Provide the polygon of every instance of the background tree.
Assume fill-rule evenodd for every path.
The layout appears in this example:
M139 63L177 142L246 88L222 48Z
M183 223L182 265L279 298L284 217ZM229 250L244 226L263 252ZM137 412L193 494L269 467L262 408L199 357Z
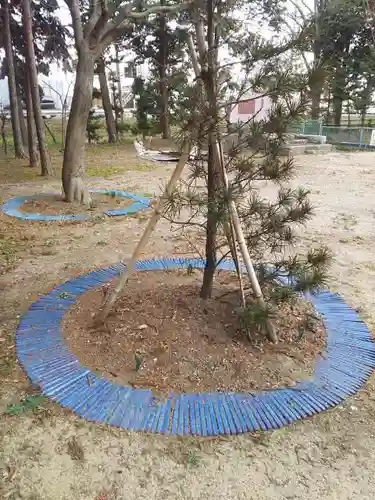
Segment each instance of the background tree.
M99 131L101 127L100 119L94 115L94 111L90 111L86 129L88 141L90 143L99 141L100 138Z
M132 48L136 54L135 63L146 63L150 72L149 77L143 82L149 96L149 100L153 99L153 108L150 113L153 118L155 132L160 133L164 139L170 138L170 125L173 120L174 106L178 99L182 84L186 78L186 52L186 38L183 31L171 25L178 20L179 14L167 17L162 13L137 24L132 33Z
M35 169L38 165L37 139L37 135L35 125L34 110L32 94L31 89L31 83L29 73L25 66L25 99L27 114L28 143L29 150L29 154L30 166Z
M27 89L31 96L33 113L35 121L41 165L41 172L43 176L47 176L53 174L51 162L48 150L45 135L44 122L41 109L38 79L38 73L36 64L32 26L32 17L30 4L30 0L23 0L22 6L24 33L25 31L25 44L26 64L28 69L27 82ZM31 128L31 116L28 121Z
M19 103L17 93L16 75L15 71L13 42L11 30L11 26L10 5L8 0L2 0L2 7L4 30L4 39L6 58L6 64L8 79L8 84L10 104L11 121L12 125L15 156L18 158L25 158L26 156L22 136L19 117Z
M78 60L75 85L67 129L66 146L64 152L64 157L62 178L64 193L68 202L77 201L81 203L88 203L89 199L88 192L83 180L85 169L85 132L91 104L94 71L96 62L107 48L127 32L131 32L133 22L153 14L164 12L174 11L181 8L181 4L165 6L156 5L139 7L138 3L129 2L125 3L115 0L110 2L91 0L86 20L83 14L79 0L65 0L71 14Z
M102 100L103 108L105 113L107 133L108 133L108 142L112 143L116 142L116 124L113 112L110 96L106 71L106 67L104 57L100 57L97 63L97 73L99 78L100 86L100 96Z
M69 68L69 63L70 57L68 52L69 36L69 32L62 24L56 13L59 7L56 1L45 2L44 0L31 1L31 5L33 16L32 30L33 40L33 46L38 73L48 76L51 62L57 63L64 61L65 67ZM13 1L9 4L10 22L10 26L12 39L13 57L16 80L17 91L19 99L18 111L20 128L24 122L22 110L22 101L26 104L26 87L28 75L25 71L26 44L25 31L23 25L19 22L19 18L22 14L22 7L23 1ZM7 56L2 60L1 74L1 78L7 77L8 67Z

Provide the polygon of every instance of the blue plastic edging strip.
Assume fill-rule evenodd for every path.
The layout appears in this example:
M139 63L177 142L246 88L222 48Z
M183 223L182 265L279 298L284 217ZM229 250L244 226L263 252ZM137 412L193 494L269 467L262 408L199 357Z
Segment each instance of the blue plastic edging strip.
M93 216L84 214L80 215L44 215L36 213L29 213L21 211L21 206L27 201L38 199L38 198L48 196L56 196L56 194L50 193L43 194L29 195L10 199L4 204L3 204L1 209L4 214L23 220L27 220L48 222L53 221L85 221L91 219ZM151 200L152 199L128 192L117 190L93 190L89 192L134 200L130 206L113 210L106 210L100 215L106 215L110 217L128 215L136 213L149 208Z
M61 322L66 311L87 291L98 287L117 276L124 268L124 264L120 263L79 277L59 286L33 304L18 326L16 337L17 354L21 364L32 382L38 384L48 397L91 421L106 423L127 429L167 434L206 436L237 434L261 429L266 430L278 428L321 412L342 402L357 391L367 380L375 368L375 345L371 333L355 311L350 308L337 294L325 291L307 297L323 317L327 333L327 353L317 361L315 373L311 379L289 388L240 394L231 392L170 395L161 400L152 394L151 390L118 385L95 374L80 364L75 355L69 351L64 341L61 330ZM203 260L192 258L165 258L138 262L135 270L142 271L173 269L203 268ZM234 270L233 261L223 261L219 267L223 270ZM64 292L68 294L65 299L60 295Z

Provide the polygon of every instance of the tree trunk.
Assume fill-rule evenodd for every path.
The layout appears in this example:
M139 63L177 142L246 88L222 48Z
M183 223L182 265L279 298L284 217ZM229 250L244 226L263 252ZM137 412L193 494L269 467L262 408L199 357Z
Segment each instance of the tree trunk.
M6 129L5 128L7 119L6 118L5 114L2 114L0 117L1 130L1 134L4 151L5 155L9 154L8 153L8 145L7 140Z
M28 136L26 124L24 116L22 101L19 86L17 86L17 91L18 109L20 128L21 132L22 142L26 148L28 142Z
M29 155L30 163L30 167L36 168L38 165L38 161L37 144L35 124L33 108L29 73L27 72L25 76L25 97L27 112L27 119L28 141Z
M29 70L30 80L30 88L32 97L34 116L38 141L41 165L41 172L42 176L47 176L52 175L53 172L50 158L46 143L44 122L41 109L39 89L37 69L35 59L33 34L32 31L32 22L30 0L23 0L23 20L26 45L26 59Z
M119 52L117 44L115 47L116 55L116 64L117 82L118 92L119 112L119 116L122 122L124 120L123 101L122 91L121 82L121 74L120 67Z
M167 77L168 51L168 38L166 30L167 26L166 18L164 14L159 15L159 40L158 69L159 73L160 109L160 125L163 139L169 139L170 135L169 122L169 97ZM160 4L165 5L165 0L161 0Z
M334 125L336 126L340 126L341 124L342 111L343 101L341 97L337 95L334 95L333 100L333 115Z
M10 17L8 0L2 0L3 13L4 17L5 50L8 64L8 81L11 117L13 136L15 154L16 158L25 158L26 156L22 139L22 135L20 125L16 82L14 60L12 42L10 24Z
M102 98L102 102L105 114L107 131L108 135L108 142L112 143L116 142L116 124L113 113L110 97L104 61L102 58L98 62L98 73L99 77L101 94Z
M360 114L361 126L363 127L365 126L365 122L367 110L367 108L363 108L365 109L361 109Z
M320 119L321 96L323 91L324 75L322 75L322 68L318 67L320 66L321 52L320 29L322 2L316 0L314 1L315 21L315 37L313 45L314 60L313 65L314 74L313 77L313 81L311 89L311 94L312 104L311 115L312 119Z
M311 89L311 100L312 98L311 107L311 115L312 119L318 119L320 118L321 110L321 97L323 90L323 82L319 81L317 76L317 81L314 82Z
M62 180L65 195L68 202L76 201L80 203L89 204L89 198L88 191L84 184L86 127L92 102L93 81L95 62L95 57L91 52L82 50L80 53L76 73L76 78L70 114L67 126L63 165Z
M215 162L215 156L212 144L209 145L208 166L207 188L208 200L208 208L206 226L206 250L205 255L206 259L206 263L204 271L203 281L200 293L201 298L206 299L211 298L213 289L213 283L217 262L217 228L218 222L216 201L218 181L218 174Z
M206 264L201 291L201 297L204 299L210 298L212 294L214 275L216 269L217 259L217 239L218 219L217 204L219 195L218 190L221 184L220 171L218 161L217 151L215 147L218 139L217 132L217 126L219 122L218 108L215 77L217 65L216 54L214 42L213 5L210 0L207 3L207 37L206 62L201 56L201 68L206 63L206 71L202 74L202 78L206 92L209 115L212 119L208 134L209 144L208 171L207 184L208 207L206 227Z

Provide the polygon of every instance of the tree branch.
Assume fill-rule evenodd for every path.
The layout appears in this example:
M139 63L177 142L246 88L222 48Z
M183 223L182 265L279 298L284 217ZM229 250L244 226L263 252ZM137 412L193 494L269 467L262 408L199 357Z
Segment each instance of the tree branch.
M78 0L64 0L70 11L71 15L74 34L76 46L77 50L81 48L84 42L84 35L82 23L81 18L81 14L78 2Z
M194 45L193 39L190 33L188 33L187 36L187 43L192 62L193 68L196 75L199 75L201 72L198 61Z
M192 0L189 0L184 2L172 5L161 6L161 5L145 6L143 11L133 11L134 5L133 3L128 4L118 8L118 12L114 19L106 24L105 28L100 35L101 43L106 46L113 42L116 37L120 35L129 28L129 21L143 19L153 14L156 14L176 12L184 9L191 5ZM117 0L112 5L112 10L109 6L109 13L114 14L121 1Z
M96 27L97 24L102 17L108 17L108 9L107 0L90 0L90 7L91 11L89 19L86 24L84 28L84 37L87 39L91 34Z

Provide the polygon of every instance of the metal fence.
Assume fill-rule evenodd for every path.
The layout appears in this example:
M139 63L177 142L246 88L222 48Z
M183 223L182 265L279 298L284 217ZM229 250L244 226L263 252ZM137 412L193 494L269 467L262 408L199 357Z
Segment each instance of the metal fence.
M323 123L321 119L316 119L314 120L299 120L294 123L288 128L288 132L297 134L316 135L322 135L322 123Z
M301 120L291 125L288 129L288 132L296 134L307 135L322 135L327 137L327 143L339 145L341 144L353 147L375 147L375 128L366 127L332 126L323 125L322 120ZM371 138L374 131L374 144L371 144Z
M375 129L362 127L346 127L326 126L322 126L322 135L327 136L327 142L333 144L345 144L353 146L363 147L370 146L372 133Z

